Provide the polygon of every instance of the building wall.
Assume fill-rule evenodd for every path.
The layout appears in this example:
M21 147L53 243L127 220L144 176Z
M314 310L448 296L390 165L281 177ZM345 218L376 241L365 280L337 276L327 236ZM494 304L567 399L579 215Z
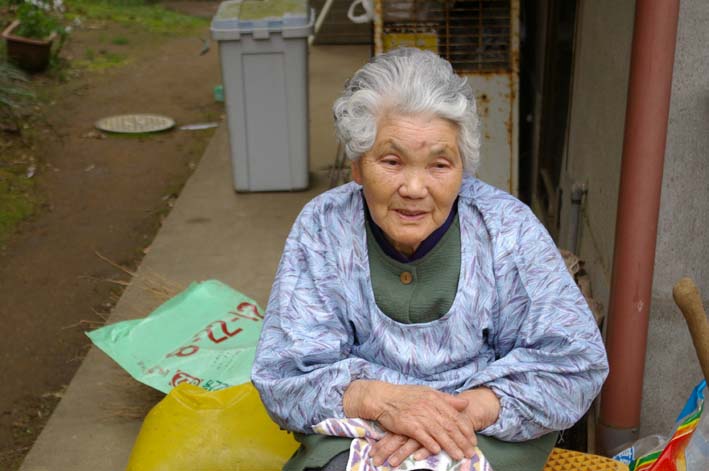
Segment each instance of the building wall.
M681 0L664 171L648 344L645 376L641 434L664 433L671 431L673 422L691 390L702 377L685 322L671 297L672 286L681 277L690 276L695 279L705 300L709 300L709 84L709 65L706 48L709 43L709 3L704 0Z
M591 278L595 298L607 306L612 264L616 211L620 170L634 8L633 1L593 0L581 0L578 9L573 81L571 92L568 139L562 173L562 204L560 241L567 240L566 233L569 229L570 191L572 183L586 183L587 192L583 206L577 252L586 262Z

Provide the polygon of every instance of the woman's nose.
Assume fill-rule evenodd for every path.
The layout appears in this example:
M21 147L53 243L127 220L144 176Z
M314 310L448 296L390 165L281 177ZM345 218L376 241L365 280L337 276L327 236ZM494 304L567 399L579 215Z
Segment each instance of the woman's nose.
M427 188L425 175L421 171L415 170L410 170L405 172L403 184L399 188L399 192L402 197L416 199L424 198L427 194Z

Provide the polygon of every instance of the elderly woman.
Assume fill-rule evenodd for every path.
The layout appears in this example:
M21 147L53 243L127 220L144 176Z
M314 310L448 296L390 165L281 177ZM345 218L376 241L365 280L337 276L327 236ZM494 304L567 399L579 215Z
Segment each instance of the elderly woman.
M288 237L269 301L252 377L272 418L304 444L284 469L345 469L350 440L313 435L312 426L328 418L358 417L377 421L388 433L371 449L374 463L396 466L412 454L417 460L445 450L455 460L471 456L477 444L497 471L541 470L559 431L571 426L586 412L608 373L603 342L586 303L569 274L551 238L529 209L515 198L472 177L479 163L479 131L473 92L464 79L454 73L449 63L432 53L411 49L401 49L376 57L355 74L334 106L337 134L351 161L353 182L323 193L304 207Z

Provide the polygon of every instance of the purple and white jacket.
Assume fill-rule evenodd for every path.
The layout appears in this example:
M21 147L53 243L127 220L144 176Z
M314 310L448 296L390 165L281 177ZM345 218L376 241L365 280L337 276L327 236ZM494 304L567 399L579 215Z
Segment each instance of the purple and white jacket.
M359 186L353 182L323 193L305 206L290 232L273 285L252 372L252 380L272 418L285 429L313 434L312 426L328 418L343 418L342 397L347 386L356 379L374 379L397 384L420 384L453 394L483 385L492 389L502 401L498 421L479 433L507 441L522 441L571 426L584 414L600 390L609 370L603 341L586 302L574 282L550 236L528 207L508 194L469 176L463 179L458 202L462 252L458 290L450 311L437 321L420 324L401 324L387 317L376 305L370 280L364 210Z

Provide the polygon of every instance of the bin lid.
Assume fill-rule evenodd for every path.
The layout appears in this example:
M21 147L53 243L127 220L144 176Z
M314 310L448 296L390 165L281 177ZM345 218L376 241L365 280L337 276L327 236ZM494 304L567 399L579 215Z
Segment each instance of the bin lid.
M308 9L307 0L229 0L222 2L212 21L211 28L216 39L238 39L238 34L234 38L233 34L226 38L218 37L219 33L252 33L256 31L265 32L279 32L310 27L311 20Z

